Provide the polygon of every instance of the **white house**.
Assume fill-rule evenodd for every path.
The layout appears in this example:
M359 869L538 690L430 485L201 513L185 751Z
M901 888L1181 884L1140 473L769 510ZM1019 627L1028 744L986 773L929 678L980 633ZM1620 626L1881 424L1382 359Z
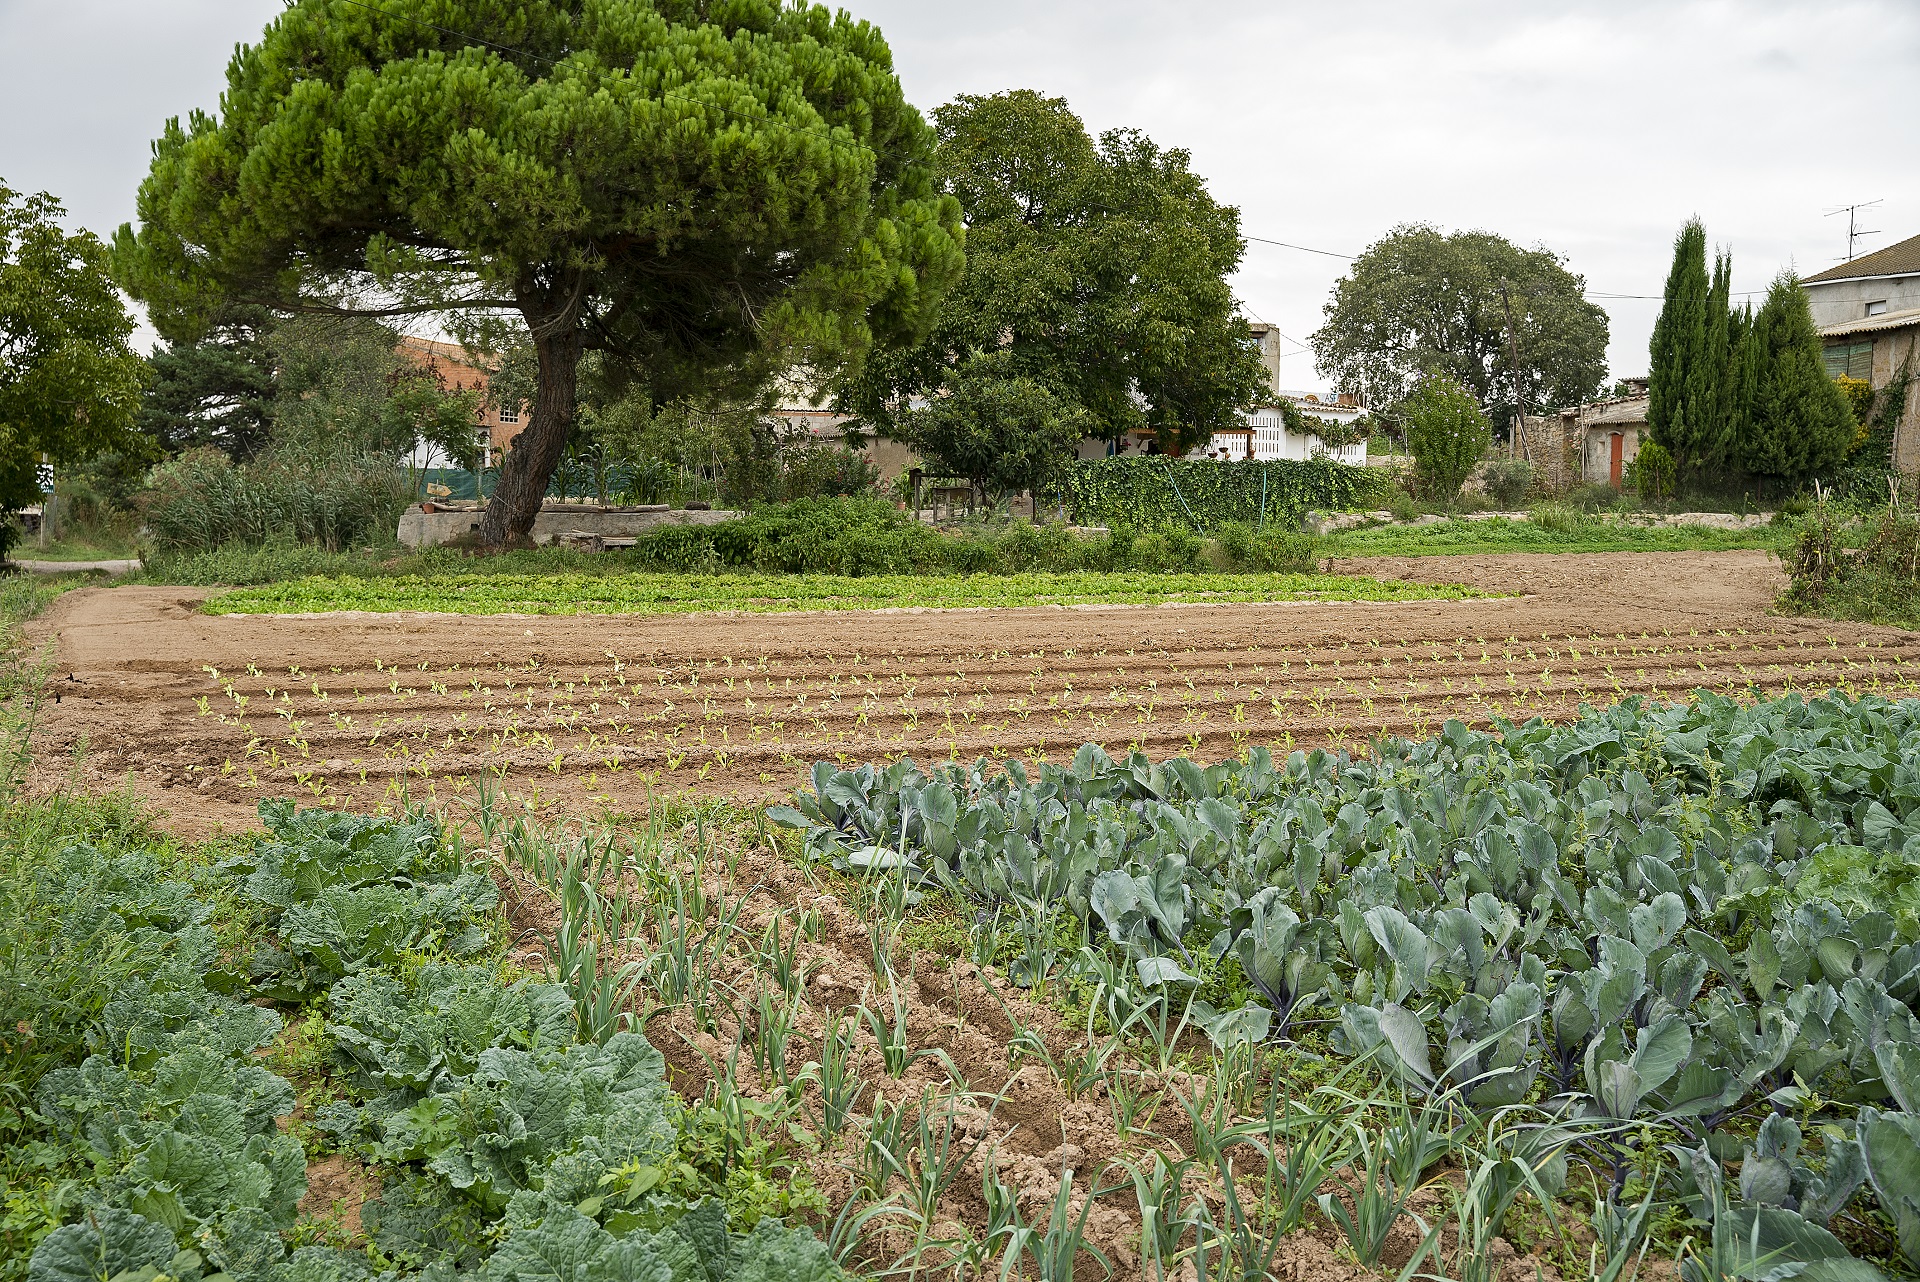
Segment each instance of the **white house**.
M1258 406L1247 415L1247 428L1218 431L1210 444L1190 456L1258 460L1305 460L1323 455L1340 462L1365 466L1368 446L1364 440L1338 448L1326 448L1318 434L1293 432L1287 428L1283 409L1278 405ZM1318 421L1345 426L1361 418L1366 411L1356 404L1323 401L1311 393L1283 392L1278 395L1298 411L1309 429Z
M1341 462L1364 466L1368 452L1365 441L1333 449L1326 448L1317 434L1289 431L1282 405L1296 408L1308 429L1318 420L1346 427L1364 416L1366 411L1349 395L1326 401L1316 394L1285 390L1280 387L1282 348L1279 332L1266 323L1254 322L1249 325L1260 345L1262 363L1267 369L1269 398L1246 415L1246 427L1217 431L1207 445L1191 453L1188 457L1262 461L1305 460L1324 455Z

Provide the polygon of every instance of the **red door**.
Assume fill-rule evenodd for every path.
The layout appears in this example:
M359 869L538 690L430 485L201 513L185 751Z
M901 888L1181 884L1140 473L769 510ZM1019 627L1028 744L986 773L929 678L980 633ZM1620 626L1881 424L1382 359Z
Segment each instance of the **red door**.
M1610 437L1610 485L1616 489L1621 488L1623 479L1623 433L1612 433Z

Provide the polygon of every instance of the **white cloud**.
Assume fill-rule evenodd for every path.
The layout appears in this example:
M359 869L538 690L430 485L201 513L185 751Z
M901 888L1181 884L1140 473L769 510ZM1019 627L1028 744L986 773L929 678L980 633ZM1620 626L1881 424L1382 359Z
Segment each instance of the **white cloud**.
M1163 145L1187 147L1218 197L1241 206L1248 234L1352 253L1403 220L1487 229L1562 252L1596 291L1657 294L1678 224L1694 212L1736 253L1736 289L1760 290L1781 266L1819 271L1844 250L1844 221L1821 216L1836 203L1881 197L1869 250L1920 231L1920 8L1907 0L1293 0L1227 4L1211 0L979 0L959 8L913 0L843 0L887 33L910 96L928 110L959 93L1029 87L1066 97L1094 129L1135 125ZM151 139L167 116L216 105L233 42L252 38L280 7L278 0L0 0L0 175L16 187L54 190L81 222L105 233L129 217ZM1339 261L1255 244L1238 283L1250 310L1301 340L1316 326ZM1641 373L1656 302L1612 299L1615 373ZM1287 382L1312 384L1307 358L1295 359Z

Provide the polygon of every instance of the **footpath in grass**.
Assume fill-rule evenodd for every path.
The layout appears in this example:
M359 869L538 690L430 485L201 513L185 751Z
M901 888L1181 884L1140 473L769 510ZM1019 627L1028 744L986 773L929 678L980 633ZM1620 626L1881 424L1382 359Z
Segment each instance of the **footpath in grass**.
M1335 557L1385 556L1422 556L1515 553L1595 553L1641 551L1696 551L1775 550L1787 545L1789 535L1777 527L1731 530L1692 525L1648 526L1586 518L1564 524L1492 518L1481 520L1449 520L1421 526L1398 525L1349 530L1327 537L1322 549Z
M685 614L711 612L868 611L889 608L954 608L1325 601L1389 602L1472 598L1491 595L1459 585L1414 583L1361 577L1288 574L1114 574L1090 573L943 576L732 575L644 573L617 575L457 574L379 578L312 576L289 582L242 589L213 597L202 608L216 614L296 614L344 611L470 614Z

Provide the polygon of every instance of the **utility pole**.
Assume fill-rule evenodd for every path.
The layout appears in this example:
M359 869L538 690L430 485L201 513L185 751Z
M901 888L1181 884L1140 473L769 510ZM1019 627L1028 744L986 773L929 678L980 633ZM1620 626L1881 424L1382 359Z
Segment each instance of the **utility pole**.
M1840 206L1828 211L1824 216L1833 217L1845 212L1849 219L1846 257L1843 261L1850 262L1854 259L1857 241L1863 237L1881 234L1877 229L1862 229L1858 227L1858 212L1883 204L1883 198L1869 201Z
M1509 283L1503 279L1499 285L1505 311L1510 362L1513 380L1514 406L1514 417L1512 421L1512 439L1514 448L1526 461L1531 462L1530 448L1526 438L1524 424L1524 403L1522 389L1522 379L1517 346L1517 336L1510 296Z

